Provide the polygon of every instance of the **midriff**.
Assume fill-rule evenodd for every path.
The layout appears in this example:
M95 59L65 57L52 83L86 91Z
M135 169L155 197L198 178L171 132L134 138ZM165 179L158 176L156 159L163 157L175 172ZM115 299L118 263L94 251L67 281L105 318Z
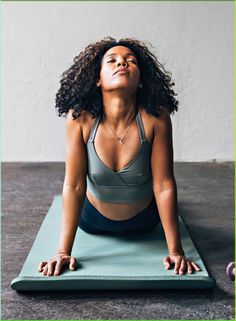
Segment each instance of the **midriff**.
M110 219L120 221L118 220L123 220L128 219L134 216L139 212L146 208L150 203L152 199L152 195L142 200L130 203L109 203L103 202L95 197L90 193L86 190L86 195L91 204L98 210L101 214Z

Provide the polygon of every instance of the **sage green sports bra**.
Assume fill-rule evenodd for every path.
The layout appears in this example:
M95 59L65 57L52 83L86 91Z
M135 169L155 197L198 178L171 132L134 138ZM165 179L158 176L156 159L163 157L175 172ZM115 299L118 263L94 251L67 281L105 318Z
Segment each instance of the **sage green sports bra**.
M97 117L93 124L88 142L87 142L88 168L88 173L86 177L88 191L94 196L100 200L110 203L125 203L134 202L153 194L153 184L151 168L151 146L146 138L143 124L139 110L136 116L141 143L138 151L135 157L127 166L116 172L111 169L103 163L103 161L99 158L94 146L94 140L97 129L102 116Z

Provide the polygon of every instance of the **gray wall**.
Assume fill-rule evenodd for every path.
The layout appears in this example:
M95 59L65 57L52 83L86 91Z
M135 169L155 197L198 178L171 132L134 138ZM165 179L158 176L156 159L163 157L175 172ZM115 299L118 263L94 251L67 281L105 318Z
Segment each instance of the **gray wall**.
M3 73L1 89L2 105L2 161L64 161L65 147L65 119L57 117L54 107L55 94L59 87L60 74L71 65L74 57L88 44L109 35L118 39L131 36L152 44L152 50L158 58L172 74L176 85L174 89L178 93L179 111L172 116L174 144L174 161L230 161L234 160L233 143L233 112L233 28L234 2L177 2L173 1L167 2L140 1L130 2L66 2L2 2L2 65L1 69Z

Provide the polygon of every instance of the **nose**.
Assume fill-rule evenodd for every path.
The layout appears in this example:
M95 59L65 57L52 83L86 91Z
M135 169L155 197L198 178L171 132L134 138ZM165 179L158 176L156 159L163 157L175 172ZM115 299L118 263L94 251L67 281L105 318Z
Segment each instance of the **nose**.
M120 59L119 61L118 59L118 66L123 65L121 66L126 66L127 68L127 63L124 59Z

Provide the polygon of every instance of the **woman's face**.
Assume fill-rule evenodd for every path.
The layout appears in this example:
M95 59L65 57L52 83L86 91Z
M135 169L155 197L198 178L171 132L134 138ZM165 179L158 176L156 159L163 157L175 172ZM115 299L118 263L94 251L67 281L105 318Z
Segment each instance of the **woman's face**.
M136 91L140 81L140 71L138 66L137 59L133 51L126 47L122 46L116 46L109 49L104 55L101 63L100 78L97 84L101 86L102 91L109 91L119 89L129 89L131 93ZM120 69L124 69L122 71L118 72Z

